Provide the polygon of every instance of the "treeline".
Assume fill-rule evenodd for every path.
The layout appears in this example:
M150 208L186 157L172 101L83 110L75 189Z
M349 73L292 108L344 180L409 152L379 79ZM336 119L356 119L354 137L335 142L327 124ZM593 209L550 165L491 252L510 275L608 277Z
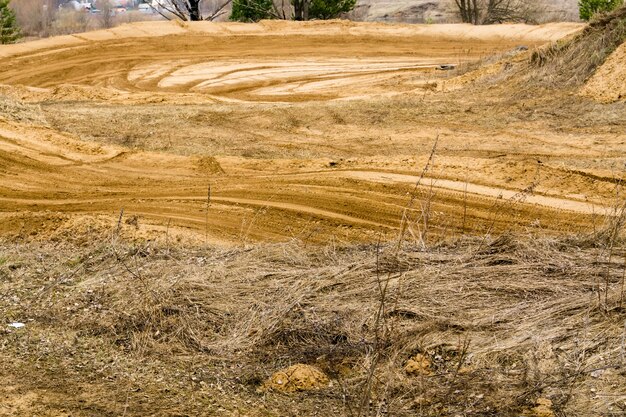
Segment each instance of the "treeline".
M62 7L66 0L0 0L0 43L12 43L24 36L31 37L43 37L81 32L94 29L108 28L120 23L163 18L191 21L222 19L228 17L233 21L254 22L265 19L302 20L321 20L337 18L345 16L357 7L357 0L149 0L152 13L128 12L117 15L110 0L95 0L94 5L98 10L98 14L90 13L70 7ZM534 23L540 21L542 10L539 0L440 0L451 2L457 8L459 17L462 22L478 25L511 22ZM589 21L596 14L609 12L623 5L625 0L579 0L580 19Z
M230 20L245 22L256 22L263 19L304 20L324 20L337 18L355 8L357 0L153 0L157 10L165 17L173 16L182 20L196 21L201 20L214 20L230 11Z
M156 19L158 15L152 17L136 13L116 14L113 9L113 3L109 0L95 0L94 5L99 10L98 14L88 13L85 9L78 10L68 5L65 0L11 0L9 5L14 14L16 24L22 37L44 37L83 32L96 29L107 28L120 24L139 20Z
M502 23L507 22L514 22L535 23L540 20L541 15L544 11L541 3L537 0L454 0L459 12L462 22L477 25ZM578 5L581 20L588 21L596 14L609 12L624 4L624 0L579 0Z

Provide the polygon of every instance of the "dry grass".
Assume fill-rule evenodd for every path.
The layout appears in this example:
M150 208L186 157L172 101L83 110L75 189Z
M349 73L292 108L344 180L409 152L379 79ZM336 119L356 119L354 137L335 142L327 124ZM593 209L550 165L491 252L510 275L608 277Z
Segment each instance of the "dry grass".
M619 416L626 408L624 361L624 238L622 221L616 234L560 239L504 235L494 239L463 239L423 249L405 245L397 253L395 244L339 248L307 248L298 242L237 248L160 246L150 242L125 242L104 233L95 243L21 244L4 243L0 250L0 314L6 322L26 322L24 330L3 331L1 379L23 393L39 393L39 406L46 410L62 407L73 415L219 415L345 415L356 414L368 373L372 373L369 399L359 414L372 415L387 408L391 415L514 415L532 407L538 397L550 398L558 415L591 415L592 410ZM281 394L255 392L272 372L295 363L315 364L329 374L335 383L324 392L296 394L297 402ZM431 376L409 377L402 369L407 360L418 352L431 360ZM379 316L381 278L386 286L386 305Z
M42 113L39 105L30 104L26 104L11 97L3 95L1 90L2 86L0 86L0 119L27 124L31 124L46 125L47 123L45 117Z

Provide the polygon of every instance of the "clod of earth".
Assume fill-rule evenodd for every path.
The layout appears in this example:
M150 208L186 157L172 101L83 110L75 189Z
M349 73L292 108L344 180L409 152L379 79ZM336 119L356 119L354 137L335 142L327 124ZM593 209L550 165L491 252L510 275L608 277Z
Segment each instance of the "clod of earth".
M265 382L261 388L264 391L270 390L280 392L289 393L322 389L329 386L330 380L323 372L314 366L303 364L296 364L275 373Z
M459 368L458 373L462 375L466 374L470 374L473 370L471 367L467 366L463 366Z
M553 417L556 415L552 409L552 401L546 398L539 398L536 402L537 405L532 409L532 417Z
M415 408L418 408L430 406L432 404L432 400L428 398L423 396L419 396L414 400L413 404Z
M423 375L425 376L432 375L431 366L431 361L425 356L421 354L417 354L406 362L404 369L408 375L415 376Z

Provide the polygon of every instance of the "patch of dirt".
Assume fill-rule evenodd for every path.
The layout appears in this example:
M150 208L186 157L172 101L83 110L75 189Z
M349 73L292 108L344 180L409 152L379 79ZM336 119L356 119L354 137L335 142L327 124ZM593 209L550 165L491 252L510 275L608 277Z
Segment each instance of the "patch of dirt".
M196 22L182 25L166 22L141 22L103 31L7 46L3 48L0 57L11 58L0 72L0 77L6 84L27 86L29 99L70 100L121 100L149 101L144 92L195 93L225 101L294 101L321 100L389 93L389 84L394 85L397 93L410 88L398 88L401 80L408 81L441 64L454 64L513 47L520 43L538 45L580 30L581 25L561 23L536 27L523 25L489 26L438 25L434 26L359 24L343 21L297 23L281 21L268 21L254 25ZM181 34L192 34L194 42L190 49L180 45L187 38ZM283 49L285 36L291 37L289 50ZM462 54L456 45L460 41L464 44ZM99 63L107 60L105 71ZM350 50L348 57L340 51ZM29 66L21 65L28 58Z
M609 103L626 100L626 43L624 43L614 52L610 56L606 61L595 73L582 89L581 94L603 103Z

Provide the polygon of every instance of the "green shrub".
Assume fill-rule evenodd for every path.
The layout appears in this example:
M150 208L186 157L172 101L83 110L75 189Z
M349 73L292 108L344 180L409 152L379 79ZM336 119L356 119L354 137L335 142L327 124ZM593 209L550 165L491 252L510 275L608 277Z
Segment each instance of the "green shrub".
M0 0L0 44L6 44L13 43L20 38L20 31L18 25L17 25L14 11L9 7L9 0Z
M324 20L331 19L338 17L340 14L349 12L356 6L356 0L312 0L309 11L309 19L320 19Z
M273 4L272 0L233 0L232 9L230 20L244 22L257 22L263 19L268 19L272 17L272 12Z
M580 18L583 20L588 21L592 18L594 14L604 12L609 12L624 4L624 0L579 0L579 6Z

